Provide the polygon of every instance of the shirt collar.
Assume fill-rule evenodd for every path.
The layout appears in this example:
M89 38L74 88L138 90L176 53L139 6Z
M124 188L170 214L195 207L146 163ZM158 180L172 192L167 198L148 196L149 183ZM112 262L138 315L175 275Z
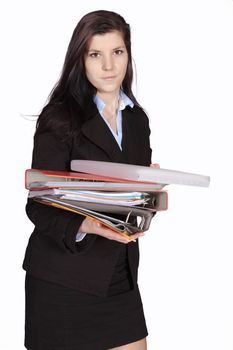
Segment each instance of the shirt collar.
M127 107L125 106L131 106L129 107L133 108L134 104L132 100L121 90L120 89L119 95L119 99L120 101L119 106L119 110L123 110ZM105 106L105 104L101 98L97 95L95 95L93 99L100 113L102 113L103 110Z

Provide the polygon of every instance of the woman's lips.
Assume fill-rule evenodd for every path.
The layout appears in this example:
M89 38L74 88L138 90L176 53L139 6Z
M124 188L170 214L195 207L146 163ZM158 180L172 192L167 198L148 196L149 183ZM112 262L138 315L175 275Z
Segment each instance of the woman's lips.
M108 77L103 77L104 80L111 80L116 78L116 76L106 76Z

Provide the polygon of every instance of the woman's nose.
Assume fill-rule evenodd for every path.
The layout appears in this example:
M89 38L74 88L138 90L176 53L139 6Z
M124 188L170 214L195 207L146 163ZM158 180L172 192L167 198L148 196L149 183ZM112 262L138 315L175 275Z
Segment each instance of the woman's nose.
M102 69L106 71L107 70L111 70L113 67L113 58L110 56L107 56L103 57L102 65Z

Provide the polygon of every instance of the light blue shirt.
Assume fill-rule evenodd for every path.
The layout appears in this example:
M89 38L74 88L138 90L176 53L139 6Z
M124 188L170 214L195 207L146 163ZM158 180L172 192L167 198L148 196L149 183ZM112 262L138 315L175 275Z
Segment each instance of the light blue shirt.
M122 110L124 110L128 104L131 108L135 105L134 104L128 96L121 90L120 89L119 98L119 108L117 112L116 122L117 128L117 133L112 129L110 124L105 118L103 115L103 111L105 107L105 104L97 94L94 98L94 101L97 107L100 114L112 133L118 144L121 150L122 148L121 144L122 140Z
M134 104L130 98L121 90L120 89L119 96L119 108L117 112L116 122L117 126L117 133L112 129L110 124L105 118L103 115L103 111L105 107L105 104L98 95L95 95L94 100L94 101L101 116L109 128L117 142L121 150L122 150L121 141L122 143L122 110L123 110L129 105L132 109L134 105ZM76 242L80 241L84 238L86 234L78 232L76 236Z

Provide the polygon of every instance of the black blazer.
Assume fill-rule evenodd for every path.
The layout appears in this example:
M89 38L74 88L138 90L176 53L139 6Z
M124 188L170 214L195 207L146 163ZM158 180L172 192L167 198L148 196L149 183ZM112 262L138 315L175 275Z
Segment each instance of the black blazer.
M25 270L36 277L60 284L65 286L101 296L106 295L119 254L124 245L115 241L107 239L97 235L88 234L80 243L75 242L76 234L84 218L83 216L56 208L49 207L35 202L29 199L26 206L26 213L35 226L28 243L23 264ZM82 124L80 133L72 138L72 142L64 142L51 129L35 135L32 164L32 168L70 171L70 160L75 159L83 159L116 162L149 166L151 162L151 151L149 139L150 132L148 118L142 109L137 106L132 108L128 106L122 113L122 125L123 137L121 150L105 122L97 111L93 118ZM128 259L134 286L137 284L137 273L139 258L138 242L130 242L128 246Z

